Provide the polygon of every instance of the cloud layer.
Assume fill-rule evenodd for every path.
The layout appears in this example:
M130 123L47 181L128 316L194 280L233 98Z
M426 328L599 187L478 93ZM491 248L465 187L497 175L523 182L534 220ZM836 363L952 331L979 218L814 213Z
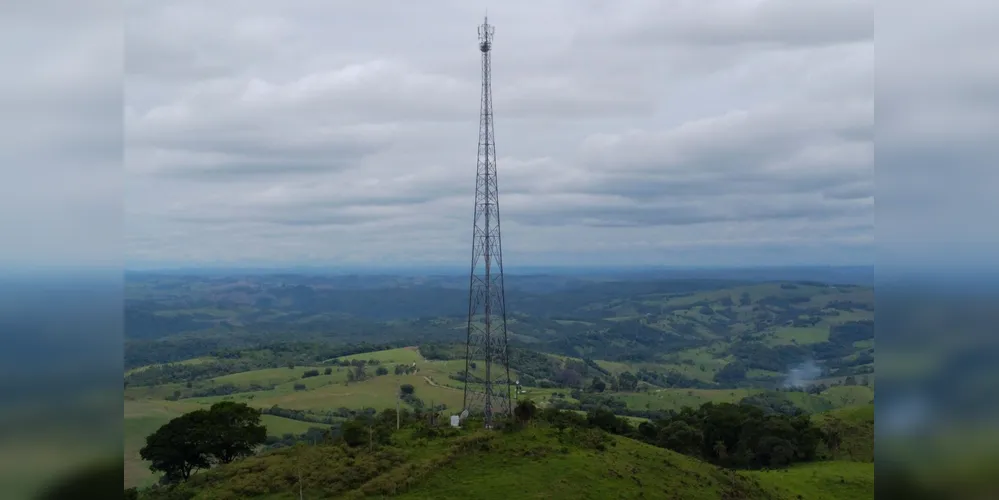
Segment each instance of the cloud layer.
M513 1L491 7L490 19L497 27L493 67L498 159L505 255L509 265L572 261L678 265L870 261L874 211L874 84L873 1L799 0L604 3L566 0L542 3ZM317 262L368 263L463 262L469 257L480 77L474 29L486 7L478 2L361 2L224 1L126 2L126 210L129 259L135 262Z

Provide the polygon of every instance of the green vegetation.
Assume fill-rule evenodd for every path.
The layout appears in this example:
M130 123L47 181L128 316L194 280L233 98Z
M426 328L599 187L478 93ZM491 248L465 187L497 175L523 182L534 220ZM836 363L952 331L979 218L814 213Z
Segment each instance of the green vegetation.
M161 499L298 498L298 494L312 498L400 497L405 498L507 498L512 491L526 491L543 498L643 498L667 495L672 498L708 499L721 498L771 499L822 498L873 498L873 464L856 462L815 462L789 467L735 472L639 440L659 425L644 423L636 427L610 413L598 411L585 415L551 409L539 410L526 399L514 411L516 418L503 423L501 430L485 431L471 419L460 429L436 426L432 414L386 411L376 415L355 417L313 439L212 468L174 486L161 486L136 492L136 498ZM781 432L775 422L789 422L807 435L819 432L806 421L767 417L751 406L709 404L697 411L709 416L701 429L723 437L731 431L728 417L736 413L752 416L763 425L760 443L767 441L770 432ZM665 431L653 433L671 442L682 442L683 433ZM679 419L666 424L665 430L676 428ZM781 450L781 446L764 445L767 450ZM403 428L395 431L397 417Z
M530 492L527 498L569 498L592 499L617 498L653 498L660 497L686 499L749 498L767 498L766 492L742 476L732 474L674 453L621 437L609 437L604 444L574 443L559 438L546 429L530 429L517 434L501 436L493 440L487 449L463 457L441 467L425 481L398 497L408 499L469 498L502 499L509 498L511 492Z
M767 412L757 406L707 403L696 410L687 408L667 418L639 425L638 433L644 441L722 466L740 468L785 467L793 463L813 461L817 456L817 449L824 436L808 416Z
M316 423L310 423L305 421L285 418L279 416L264 414L261 418L262 425L266 428L268 436L272 436L279 437L287 435L299 435L304 434L311 428L317 427Z
M714 378L724 366L739 360L748 368L783 374L792 363L809 358L828 364L836 376L862 373L859 368L870 364L873 353L873 293L868 287L814 283L754 283L729 280L585 281L552 292L554 278L541 278L509 297L510 334L516 347L577 358L658 365L651 370L675 371L691 379L734 386L745 381L739 377ZM418 339L424 356L438 360L462 356L462 349L430 347L435 343L454 341L465 327L463 287L460 279L425 277L415 280L370 277L362 286L357 278L284 276L220 278L141 276L129 283L126 307L126 368L209 357L215 361L198 364L225 365L251 361L258 366L231 367L231 373L291 363L312 364L386 347L402 347ZM518 363L530 377L561 383L535 361ZM323 351L364 342L379 342L383 345L341 353ZM252 347L258 351L256 356L233 358L232 352L245 352ZM416 361L416 352L410 358L385 359L397 363ZM182 307L174 298L184 295Z
M263 444L266 438L266 429L260 422L260 412L243 404L224 402L213 405L209 410L197 410L172 419L146 438L146 444L139 452L141 458L150 462L150 469L164 473L163 481L173 483L187 480L193 472L209 468L214 464L227 464L252 454L256 446Z
M124 428L124 450L125 454L124 483L126 487L144 487L155 483L160 475L149 471L149 463L140 458L139 449L144 446L146 437L171 420L188 412L208 407L197 403L142 400L142 401L125 401ZM280 438L288 434L301 435L313 427L321 427L321 424L291 419L273 415L263 415L261 421L267 430L267 435L273 438Z
M838 460L846 460L873 463L874 459L874 404L850 408L846 408L816 415L813 419L827 437L826 448L822 453L828 458Z
M875 488L874 466L870 463L846 462L823 462L799 465L786 469L745 472L743 476L755 479L762 487L774 494L773 498L784 500L806 499L813 500L873 499Z
M240 403L259 411L267 437L263 454L191 478L191 485L265 459L268 468L290 473L288 461L375 460L369 469L334 490L344 495L390 476L413 498L428 497L438 482L454 482L468 462L500 460L519 473L498 474L495 487L522 482L534 491L596 499L603 485L540 486L541 479L555 475L576 476L568 469L596 472L602 463L591 448L543 455L553 470L533 473L531 458L516 456L520 440L544 442L551 437L535 427L491 441L501 457L462 451L463 459L429 463L449 454L455 440L472 434L435 439L391 432L377 459L356 448L331 457L323 444L358 419L373 419L386 411L458 413L462 406L464 381L476 384L486 375L483 360L464 361L464 284L436 276L418 281L384 277L362 282L343 277L255 276L242 278L146 277L128 283L125 389L125 485L147 488L158 479L138 454L147 437L171 419L221 403ZM604 429L637 439L639 426L667 425L687 408L736 406L775 422L811 422L822 437L813 449L787 438L770 455L840 461L791 465L787 481L768 484L767 472L721 472L728 482L733 477L767 493L745 498L826 498L806 493L826 485L829 498L850 498L850 488L864 488L867 475L846 461L869 462L873 455L873 412L869 422L862 413L872 406L874 381L873 295L868 287L809 283L759 283L724 280L612 281L592 279L557 284L552 277L538 277L509 297L511 379L519 382L518 397L536 400L541 413L561 409L585 418L608 410L625 427ZM621 465L603 479L620 493L625 484L655 485L625 492L655 496L655 487L685 489L685 483L650 472L624 474L625 467L645 468L620 456ZM638 453L670 453L622 436L609 439ZM238 481L226 475L225 488L197 487L203 496L223 498ZM421 483L398 470L450 471ZM501 494L458 482L448 488L474 496ZM730 467L736 464L719 460L712 446L694 455ZM700 467L715 467L692 458L676 456ZM266 487L246 484L247 492Z

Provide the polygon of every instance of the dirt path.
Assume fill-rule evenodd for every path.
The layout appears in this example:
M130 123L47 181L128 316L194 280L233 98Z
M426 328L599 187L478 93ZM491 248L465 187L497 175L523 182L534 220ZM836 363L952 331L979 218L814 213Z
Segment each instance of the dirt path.
M463 389L460 389L448 386L438 384L427 376L424 376L425 381L429 384L434 387L450 390L456 391L460 391Z

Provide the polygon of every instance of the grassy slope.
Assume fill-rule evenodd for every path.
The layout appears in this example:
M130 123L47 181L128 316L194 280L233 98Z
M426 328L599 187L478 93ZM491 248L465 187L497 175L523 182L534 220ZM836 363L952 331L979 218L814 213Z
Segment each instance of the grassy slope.
M820 394L830 401L836 408L844 408L870 405L874 398L874 390L869 387L857 385L858 386L840 386L830 387Z
M810 500L841 500L874 499L874 464L855 462L818 462L795 466L785 470L754 471L739 473L744 477L755 478L761 486L774 493L777 498L790 500L802 498Z
M870 404L862 406L844 408L816 415L813 417L817 425L825 430L829 430L833 426L839 426L843 437L839 450L831 455L833 459L873 463L874 459L874 404Z
M197 499L264 498L275 500L297 498L297 475L302 470L305 495L310 498L349 498L393 496L412 499L471 498L509 498L512 494L524 498L647 498L708 499L727 498L766 499L777 498L758 485L755 478L732 473L675 453L623 438L611 437L604 451L565 440L560 442L551 429L531 429L511 434L479 432L445 440L426 441L387 451L374 461L359 455L346 460L343 450L332 446L293 448L266 454L206 473L197 478ZM344 465L356 468L351 474L344 474Z
M384 364L388 363L397 364L408 364L423 361L423 359L416 347L404 347L406 348L393 349L342 357L335 359L342 360L376 360Z
M349 451L333 446L302 446L264 454L199 475L192 483L198 499L259 498L291 500L298 497L298 475L301 470L304 495L309 498L399 497L407 499L492 498L577 498L581 499L636 498L714 499L723 498L790 500L801 498L838 500L873 498L874 463L828 462L805 464L785 470L731 472L682 455L625 438L610 436L602 452L591 444L593 433L559 439L553 429L541 427L508 434L499 432L464 432L462 436L428 441L407 437L407 431L396 435L398 445L373 455L362 448Z
M560 444L544 431L537 430L502 437L491 452L473 454L438 470L426 481L399 497L417 499L458 498L507 499L516 491L521 498L575 498L584 499L665 497L683 499L718 499L724 492L736 489L749 494L746 498L768 498L745 478L732 478L726 472L684 456L624 438L614 438L613 444L604 451L574 447L562 454ZM531 450L536 450L541 456L531 456Z
M822 428L826 429L835 422L842 426L843 441L838 452L831 456L835 461L800 464L785 470L755 471L740 473L745 476L757 479L761 485L774 492L782 499L837 500L874 498L874 405L869 405L839 409L815 415L813 420ZM822 454L829 456L827 451Z
M656 389L646 393L607 393L616 395L625 401L629 408L660 410L678 410L684 407L691 407L695 408L709 402L721 403L725 402L735 403L748 396L763 391L755 389L725 389L721 390L695 389Z
M188 365L193 365L207 363L215 361L214 357L204 357L194 358L176 362L169 364ZM125 371L125 375L127 376L131 374L139 372L155 366L163 366L166 364L155 364L153 365L147 365L138 367Z

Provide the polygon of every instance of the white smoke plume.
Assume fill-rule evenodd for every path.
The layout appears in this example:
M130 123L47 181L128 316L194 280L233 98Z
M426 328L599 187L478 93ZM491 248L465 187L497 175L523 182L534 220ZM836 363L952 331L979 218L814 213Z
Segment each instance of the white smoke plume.
M813 360L809 360L789 370L789 372L784 382L784 388L804 388L812 384L822 373L821 369Z

